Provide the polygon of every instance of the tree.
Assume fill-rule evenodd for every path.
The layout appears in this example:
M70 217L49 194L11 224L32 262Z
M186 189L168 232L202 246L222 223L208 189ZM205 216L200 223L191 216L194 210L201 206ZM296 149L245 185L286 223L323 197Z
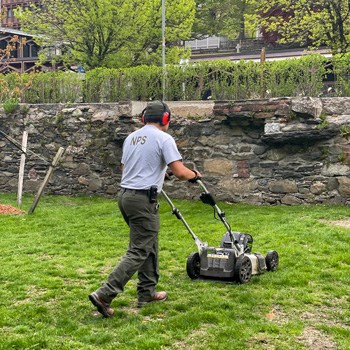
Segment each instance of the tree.
M33 71L27 74L25 77L21 74L17 72L13 72L11 68L11 63L15 62L16 58L13 57L13 53L23 47L26 43L26 38L21 38L17 35L12 35L7 42L1 42L6 45L1 45L0 50L0 101L5 102L7 106L17 108L19 102L24 102L24 95L25 91L31 88L34 77ZM5 76L6 73L11 73L11 76Z
M267 32L274 33L278 37L280 43L297 43L303 45L307 45L313 48L317 48L323 45L329 46L334 54L339 52L344 53L348 51L350 44L350 5L348 0L262 0L259 6L258 15L260 26L264 28Z
M246 15L254 12L256 5L256 0L196 0L196 19L193 28L193 38L198 39L212 35L225 36L231 39L235 39L237 38L244 39L246 32Z
M23 30L35 35L35 40L41 47L51 48L61 44L64 50L64 59L68 62L79 62L89 68L115 66L130 66L147 63L158 63L162 60L159 52L162 43L161 36L161 0L42 0L40 6L31 5L29 9L17 9L16 16L20 19ZM194 19L194 0L179 0L175 2L166 1L167 8L166 45L171 48L173 42L189 39Z

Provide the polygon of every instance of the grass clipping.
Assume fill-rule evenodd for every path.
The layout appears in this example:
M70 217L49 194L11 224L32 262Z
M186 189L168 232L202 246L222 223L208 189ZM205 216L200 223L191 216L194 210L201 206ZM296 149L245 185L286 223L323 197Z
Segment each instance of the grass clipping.
M8 205L6 205L0 204L0 215L19 215L24 213L25 212L21 210L12 206Z

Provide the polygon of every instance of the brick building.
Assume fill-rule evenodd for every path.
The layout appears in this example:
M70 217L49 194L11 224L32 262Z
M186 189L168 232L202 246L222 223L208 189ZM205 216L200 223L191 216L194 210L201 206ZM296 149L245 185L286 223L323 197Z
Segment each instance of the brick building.
M40 0L0 0L0 8L2 13L1 22L1 27L20 29L20 24L18 20L14 15L14 9L20 6L24 8L30 5L31 4L39 4Z
M31 35L20 30L20 24L18 20L14 15L14 10L19 6L25 8L31 4L39 4L41 0L0 0L1 25L0 26L0 51L6 49L9 42L14 36L18 36L21 42L24 37L26 44L24 45L17 45L17 49L11 52L11 58L4 63L0 65L0 73L8 73L14 71L21 73L28 72L34 69L44 71L53 69L52 65L48 62L39 66L37 65L38 59L38 53L40 48L34 41L32 35Z
M19 30L10 28L0 27L0 53L7 49L6 48L8 44L14 36L18 36L21 43L23 37L25 40L25 45L16 44L17 49L12 51L11 52L11 57L5 61L0 64L0 73L8 73L13 71L21 73L28 72L36 68L36 63L38 60L38 56L39 46L35 43L30 35ZM45 66L40 66L42 67L38 67L39 70L43 70Z

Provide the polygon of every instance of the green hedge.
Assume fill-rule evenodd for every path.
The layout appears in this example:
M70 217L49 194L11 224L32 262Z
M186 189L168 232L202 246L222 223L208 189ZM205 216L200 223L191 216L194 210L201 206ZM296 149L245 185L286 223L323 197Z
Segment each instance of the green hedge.
M25 102L30 103L55 103L78 102L82 102L83 90L84 86L83 81L83 75L70 72L58 72L42 73L43 72L35 74L31 88L25 93Z
M194 63L183 66L167 66L165 72L165 94L166 100L197 100L210 98L217 100L229 100L252 99L268 97L303 96L321 96L324 90L324 80L327 72L326 67L329 60L321 55L315 54L298 58L275 61L268 61L264 63L243 60L238 62L220 60L207 62ZM89 71L85 75L65 72L39 73L34 75L31 88L23 92L21 98L22 102L33 103L100 102L115 102L123 100L145 100L162 98L163 93L162 89L163 71L161 67L140 66L135 68L121 69L112 69L100 68ZM336 80L335 87L336 94L340 96L350 96L350 54L342 56L335 56L332 60ZM1 77L2 84L7 84L13 88L17 85L11 73ZM11 97L11 93L0 94L1 102ZM27 80L25 73L21 79Z
M0 76L0 101L3 102L14 97L19 98L21 102L32 103L54 103L77 102L82 100L84 86L82 76L78 74L66 72L55 72L45 73L42 72L36 73L23 74L13 73ZM29 89L26 85L30 85Z
M263 64L251 61L243 61L236 62L219 60L215 61L190 64L186 66L167 66L165 72L165 95L167 100L199 100L209 97L216 100L232 100L268 97L294 96L298 95L318 96L321 92L326 71L326 58L320 55L311 55L298 59L291 59L280 61L267 62ZM122 100L147 100L162 97L162 67L155 67L142 66L123 70L109 69L96 69L86 74L84 100L88 102L110 102Z
M350 96L350 52L342 55L335 55L332 60L333 66L333 70L335 82L335 95L340 96Z

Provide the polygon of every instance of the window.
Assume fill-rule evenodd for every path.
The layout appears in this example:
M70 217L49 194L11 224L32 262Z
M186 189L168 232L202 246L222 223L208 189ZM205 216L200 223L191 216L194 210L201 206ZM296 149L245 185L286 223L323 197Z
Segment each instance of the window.
M7 18L13 18L13 10L14 9L11 8L7 9Z
M36 44L32 44L34 45L31 45L31 57L38 57L38 46Z
M30 49L31 45L27 44L26 44L24 45L23 46L23 57L30 57Z

